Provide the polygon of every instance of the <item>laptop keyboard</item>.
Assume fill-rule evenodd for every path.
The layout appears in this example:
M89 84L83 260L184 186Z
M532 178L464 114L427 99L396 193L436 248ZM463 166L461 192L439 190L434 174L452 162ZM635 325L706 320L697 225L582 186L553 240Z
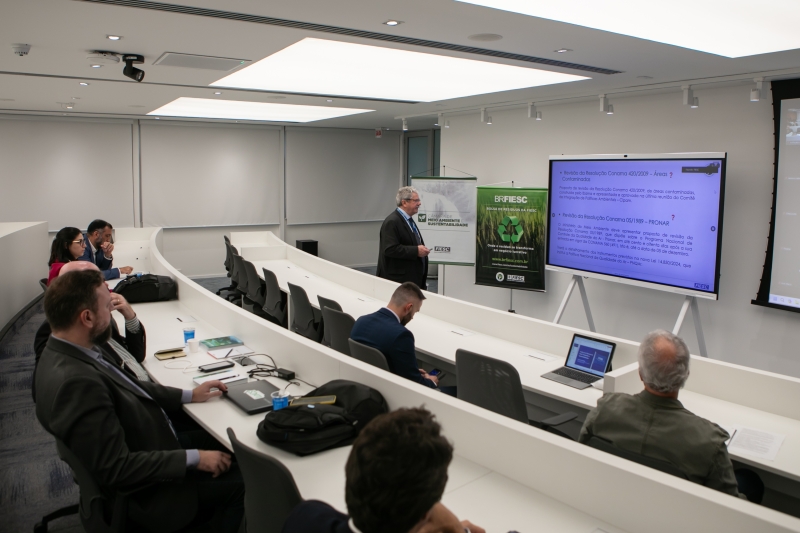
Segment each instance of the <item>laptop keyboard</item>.
M559 375L565 377L578 381L589 384L593 383L602 378L590 374L577 371L571 369L567 367L562 367L552 372Z

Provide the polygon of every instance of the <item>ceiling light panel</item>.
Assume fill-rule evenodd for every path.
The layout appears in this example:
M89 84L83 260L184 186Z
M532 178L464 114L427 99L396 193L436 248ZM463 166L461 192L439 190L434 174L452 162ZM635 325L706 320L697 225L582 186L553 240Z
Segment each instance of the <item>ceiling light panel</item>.
M261 121L303 123L364 113L374 111L367 109L359 109L269 103L181 97L147 114L149 115L219 119L235 119Z
M587 77L523 67L366 45L312 38L306 38L241 70L214 82L211 86L311 94L321 94L403 101L428 102L582 80Z
M796 22L800 17L800 2L793 0L763 0L757 3L741 0L673 0L669 2L643 2L639 0L566 0L558 2L544 2L528 0L455 0L462 2L601 30L733 58L795 49L800 48L800 36Z

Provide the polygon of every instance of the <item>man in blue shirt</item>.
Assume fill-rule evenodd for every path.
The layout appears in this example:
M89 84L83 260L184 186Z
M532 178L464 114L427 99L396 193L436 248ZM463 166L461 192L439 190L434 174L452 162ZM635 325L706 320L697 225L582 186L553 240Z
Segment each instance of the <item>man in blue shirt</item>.
M411 282L406 282L397 287L388 305L374 313L360 317L355 323L351 332L351 339L381 351L386 358L390 371L397 375L431 388L438 388L438 379L419 368L416 357L414 336L405 326L421 308L425 296L418 286Z
M119 278L121 274L129 274L133 271L133 267L127 266L116 268L112 268L114 244L112 242L112 232L113 228L110 223L100 219L96 219L89 224L85 237L86 245L83 255L77 260L91 262L98 266L106 280Z

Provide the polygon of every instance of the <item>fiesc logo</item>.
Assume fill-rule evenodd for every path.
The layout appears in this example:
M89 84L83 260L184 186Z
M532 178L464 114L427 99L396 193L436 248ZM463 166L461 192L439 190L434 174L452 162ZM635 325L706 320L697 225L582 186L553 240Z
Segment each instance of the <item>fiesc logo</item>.
M434 246L434 250L433 248L434 253L450 253L451 249L450 247L440 246Z

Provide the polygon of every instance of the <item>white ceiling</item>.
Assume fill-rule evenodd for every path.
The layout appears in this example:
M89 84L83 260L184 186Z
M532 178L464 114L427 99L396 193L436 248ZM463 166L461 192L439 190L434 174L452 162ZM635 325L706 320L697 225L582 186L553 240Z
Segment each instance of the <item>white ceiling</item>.
M212 98L215 89L208 85L224 76L223 72L152 65L164 51L258 60L309 36L538 68L550 67L531 63L348 37L247 22L99 4L74 0L2 0L0 23L0 111L62 113L79 116L111 116L153 119L144 115L179 97ZM591 29L445 0L295 0L291 2L254 0L172 0L183 5L336 26L521 54L622 71L614 76L554 68L550 70L590 76L590 80L429 103L407 104L336 97L330 104L325 95L309 96L223 89L224 99L377 109L376 112L309 123L315 126L367 128L400 128L399 115L429 115L408 121L412 128L432 127L435 113L524 101L553 102L568 98L629 91L634 87L673 88L680 99L680 84L752 78L763 73L781 78L800 73L800 50L732 59ZM96 49L145 55L145 80L139 84L122 76L122 64L92 70L85 56ZM474 42L468 36L482 33L502 34L502 41ZM19 57L12 54L12 43L26 43L32 46L29 56ZM390 18L404 22L392 28L381 24ZM107 33L124 36L116 43L106 39ZM566 47L574 51L560 55L553 50ZM73 110L62 109L65 102L75 103ZM750 88L742 87L743 99L747 99ZM79 87L78 81L89 81L89 87Z

